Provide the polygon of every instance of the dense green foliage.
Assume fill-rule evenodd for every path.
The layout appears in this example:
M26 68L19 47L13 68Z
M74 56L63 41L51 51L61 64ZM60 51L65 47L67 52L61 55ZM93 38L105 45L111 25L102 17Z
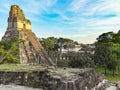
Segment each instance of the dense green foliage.
M58 60L57 62L57 66L60 67L69 67L69 60Z
M0 63L19 63L20 61L18 57L19 57L19 53L18 42L20 42L20 41L17 37L13 37L10 41L4 42L6 41L0 41Z
M120 34L119 32L116 34L112 32L107 32L109 33L104 33L97 38L98 41L97 41L95 45L96 45L95 53L94 58L95 62L97 66L100 66L104 68L105 74L107 74L107 69L110 70L112 70L113 74L113 77L117 71L117 68L120 63L119 64L120 60L120 41L119 43L120 38Z
M42 38L41 42L44 47L47 52L48 50L48 52L54 48L55 44L55 43L52 39L48 38L47 39L43 38Z
M66 48L65 49L72 47L74 45L78 45L79 43L70 39L64 38L59 38L51 37L47 37L49 38L44 38L40 39L40 41L43 46L46 50L46 51L50 52L48 51L58 51L59 48L60 50L60 52L62 48Z
M75 68L83 68L94 67L94 63L93 58L92 60L93 55L86 53L76 53L69 62L69 66Z
M106 70L110 60L111 60L112 51L109 44L105 43L100 43L96 45L96 48L94 58L96 64L101 66L104 67L105 71L105 75L106 74Z

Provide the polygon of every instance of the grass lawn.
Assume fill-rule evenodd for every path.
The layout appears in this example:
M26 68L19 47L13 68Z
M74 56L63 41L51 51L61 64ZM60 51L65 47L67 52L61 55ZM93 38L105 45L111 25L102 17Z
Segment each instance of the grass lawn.
M7 70L5 71L11 70L9 71L16 70L25 71L38 70L42 70L46 68L45 66L39 66L41 65L36 66L32 65L27 65L13 64L1 64L0 66L0 70Z
M112 76L112 71L107 70L107 72L106 79L113 82L118 81L120 81L120 65L118 68L115 76ZM99 67L100 68L95 68L95 70L103 74L104 74L104 69Z

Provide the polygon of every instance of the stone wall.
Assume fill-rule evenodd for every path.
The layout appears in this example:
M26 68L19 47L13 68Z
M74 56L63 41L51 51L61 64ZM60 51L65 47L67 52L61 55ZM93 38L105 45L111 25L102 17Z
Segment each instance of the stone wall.
M38 71L0 71L0 84L8 84L13 83L17 85L22 85L32 87L38 88L42 88L44 90L93 90L98 84L103 81L104 77L102 76L98 73L91 69L86 69L82 70L74 70L68 73L69 74L63 74L65 73L61 74L57 72L59 71L44 70ZM106 90L104 89L94 89L95 90ZM66 72L64 71L63 71L61 72Z

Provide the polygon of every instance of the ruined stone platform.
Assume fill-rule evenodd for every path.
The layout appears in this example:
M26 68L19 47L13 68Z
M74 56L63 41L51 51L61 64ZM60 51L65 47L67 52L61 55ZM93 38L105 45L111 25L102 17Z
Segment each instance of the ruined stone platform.
M98 73L94 70L89 68L87 69L75 69L69 68L63 69L65 68L60 68L56 69L52 67L44 66L22 65L3 65L1 66L0 67L0 84L8 84L12 83L17 85L21 85L36 88L42 88L44 90L105 90L106 86L105 88L104 85L101 85L100 87L99 83L103 81L105 77L102 75ZM98 86L99 84L99 88ZM10 68L7 68L8 67Z

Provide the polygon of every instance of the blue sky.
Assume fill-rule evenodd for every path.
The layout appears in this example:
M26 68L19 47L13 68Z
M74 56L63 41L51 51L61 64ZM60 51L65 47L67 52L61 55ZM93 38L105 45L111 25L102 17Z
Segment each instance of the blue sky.
M120 0L0 0L0 38L3 36L5 31L6 31L7 25L7 19L9 14L10 6L14 4L15 4L19 5L22 10L23 10L26 17L26 18L31 20L32 24L32 30L37 36L41 38L44 37L48 37L52 36L57 37L63 37L72 39L77 41L81 43L93 43L99 35L105 32L112 31L117 32L120 28Z

